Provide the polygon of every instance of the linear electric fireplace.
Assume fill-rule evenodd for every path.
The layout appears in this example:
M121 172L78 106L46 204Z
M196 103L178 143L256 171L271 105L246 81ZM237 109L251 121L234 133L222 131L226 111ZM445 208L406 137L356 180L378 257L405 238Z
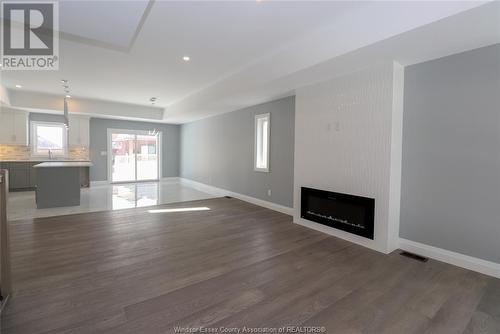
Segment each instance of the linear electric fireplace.
M357 196L303 187L301 189L301 217L305 219L371 239L374 239L374 217L375 199Z

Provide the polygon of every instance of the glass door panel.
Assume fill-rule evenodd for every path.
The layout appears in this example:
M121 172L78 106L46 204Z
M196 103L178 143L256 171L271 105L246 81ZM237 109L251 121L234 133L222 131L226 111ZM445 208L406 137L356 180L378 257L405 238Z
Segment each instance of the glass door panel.
M160 143L161 133L150 134L146 131L124 130L112 130L109 139L110 170L111 182L115 183L124 182L147 181L158 180L160 175L159 171L160 153Z
M159 164L158 157L158 135L137 135L136 141L137 153L137 180L154 180L158 179L158 168Z
M112 160L112 169L111 173L112 177L112 182L119 182L136 181L136 165L135 142L135 134L127 134L113 133L111 138Z

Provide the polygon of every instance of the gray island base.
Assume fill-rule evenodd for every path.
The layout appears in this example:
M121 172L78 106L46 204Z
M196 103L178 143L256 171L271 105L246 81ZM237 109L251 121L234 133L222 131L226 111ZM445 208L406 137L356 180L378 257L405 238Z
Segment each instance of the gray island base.
M89 167L93 164L89 162L45 162L34 166L37 175L36 198L36 204L38 209L47 208L71 206L76 206L80 205L80 188L81 182L80 178L81 172L81 167Z

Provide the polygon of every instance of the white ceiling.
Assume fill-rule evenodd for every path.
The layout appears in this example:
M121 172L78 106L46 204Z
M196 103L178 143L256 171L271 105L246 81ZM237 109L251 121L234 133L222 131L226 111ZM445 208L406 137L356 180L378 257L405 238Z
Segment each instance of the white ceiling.
M59 18L59 30L66 34L65 38L76 38L81 37L86 42L92 43L93 41L112 47L127 49L133 41L134 36L139 25L143 15L147 15L146 11L149 1L145 0L123 1L88 1L60 1L59 9L60 13Z
M469 48L478 47L496 40L500 43L500 29L493 28L498 24L499 2L483 5L478 1L410 2L336 1L308 2L249 1L219 2L153 1L63 1L60 7L60 71L2 71L2 84L13 90L16 84L23 85L23 90L63 95L59 79L69 79L73 96L133 104L147 105L150 97L158 97L157 106L165 107L164 122L181 123L236 109L289 94L297 87L368 63L373 59L386 60L401 53L401 48L421 44L425 47L413 47L406 57L418 60L425 60ZM452 31L446 30L440 20L463 12L461 19L454 23L453 29L477 27L457 41ZM332 66L334 62L356 51L356 63L344 68ZM416 35L407 33L424 26L434 27L443 37L436 36L432 29ZM490 13L482 18L487 22L477 22L479 13ZM384 49L365 51L377 45L385 45ZM185 55L191 56L191 61L187 64L181 59ZM433 35L432 43L424 43ZM399 36L400 40L387 44Z

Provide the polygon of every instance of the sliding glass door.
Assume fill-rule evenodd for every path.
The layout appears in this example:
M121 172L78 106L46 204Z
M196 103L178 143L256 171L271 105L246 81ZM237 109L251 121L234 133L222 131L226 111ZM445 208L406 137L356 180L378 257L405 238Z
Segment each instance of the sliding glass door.
M150 133L147 131L125 130L118 130L110 129L108 132L108 156L109 178L113 183L124 182L159 180L160 160L159 150L161 133Z
M112 153L112 173L111 171L112 178L112 182L121 182L136 181L136 166L135 143L135 135L122 133L112 133Z
M136 154L137 166L137 175L136 173L137 180L141 180L158 179L158 169L159 165L158 152L158 135L136 135L136 144L137 150Z

